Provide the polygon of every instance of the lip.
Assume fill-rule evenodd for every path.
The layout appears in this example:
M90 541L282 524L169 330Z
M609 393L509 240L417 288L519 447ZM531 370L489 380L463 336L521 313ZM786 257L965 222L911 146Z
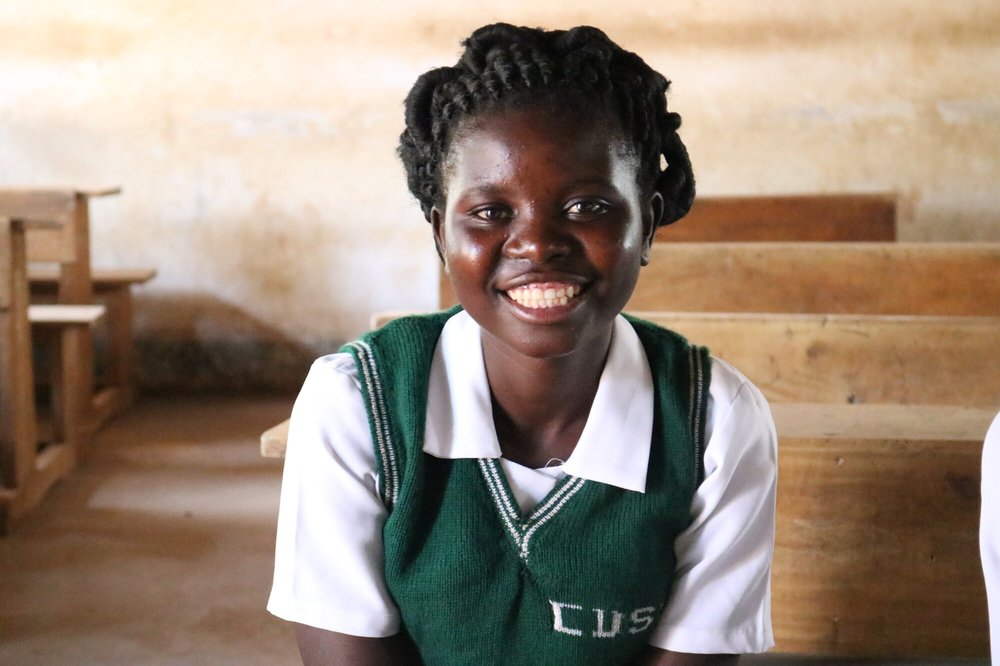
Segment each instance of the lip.
M582 285L579 281L573 282L566 280L555 280L549 279L548 282L555 282L581 284L582 292L565 304L539 308L530 308L517 302L507 294L507 290L499 292L500 297L518 319L527 323L539 325L549 325L559 323L573 316L578 309L583 306L587 299L588 293L586 285ZM537 280L531 280L518 285L539 284Z
M544 308L529 308L518 303L504 293L501 294L503 300L511 309L517 318L528 323L537 324L554 324L569 318L583 303L586 299L586 291L564 305L560 305Z
M558 283L578 285L585 290L590 280L580 275L560 272L541 272L533 271L519 274L515 277L505 280L499 281L497 288L500 292L505 292L532 284Z

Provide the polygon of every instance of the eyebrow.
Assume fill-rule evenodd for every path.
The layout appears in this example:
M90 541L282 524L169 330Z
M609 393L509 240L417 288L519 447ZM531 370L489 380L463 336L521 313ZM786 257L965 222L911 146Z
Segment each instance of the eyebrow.
M472 193L488 195L502 194L507 188L484 179L481 183L471 182L468 187L461 188L461 192L466 193ZM610 188L617 191L618 189L610 179L595 177L583 177L566 184L566 188L569 189L590 186L594 186Z

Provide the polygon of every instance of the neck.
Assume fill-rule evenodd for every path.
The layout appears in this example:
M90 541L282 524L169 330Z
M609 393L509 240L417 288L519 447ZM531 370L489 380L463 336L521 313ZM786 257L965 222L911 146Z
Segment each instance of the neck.
M485 332L483 342L484 360L492 397L494 422L504 457L530 467L542 467L551 458L568 459L585 426L598 386L610 345L611 335L610 329L607 334L597 339L593 343L566 356L555 358L532 358L515 353L509 348L487 339Z

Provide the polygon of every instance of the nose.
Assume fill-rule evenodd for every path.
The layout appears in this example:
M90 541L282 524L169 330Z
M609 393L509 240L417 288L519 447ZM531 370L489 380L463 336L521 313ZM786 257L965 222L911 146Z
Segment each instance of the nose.
M534 263L544 263L570 254L572 247L572 239L565 222L556 216L537 211L529 211L516 217L508 227L508 235L503 248L505 257L516 259L526 259Z

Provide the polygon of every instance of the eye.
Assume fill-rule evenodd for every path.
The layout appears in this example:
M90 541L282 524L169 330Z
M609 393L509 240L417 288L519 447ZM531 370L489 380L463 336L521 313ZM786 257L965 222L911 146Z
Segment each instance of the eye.
M611 205L607 202L599 199L582 199L571 203L566 209L567 214L574 216L595 216L607 213Z
M493 205L482 206L471 211L472 216L484 221L496 222L508 219L512 216L509 209L503 206Z

